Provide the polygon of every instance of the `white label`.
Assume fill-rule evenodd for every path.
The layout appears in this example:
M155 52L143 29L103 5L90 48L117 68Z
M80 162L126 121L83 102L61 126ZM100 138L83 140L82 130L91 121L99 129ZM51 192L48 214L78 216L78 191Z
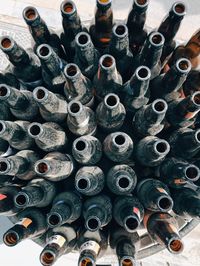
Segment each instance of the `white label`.
M100 246L97 242L93 241L88 241L84 243L80 248L80 252L83 252L85 250L92 250L96 254L98 255L100 250Z
M62 248L66 242L66 240L63 236L59 235L55 235L51 237L49 243L47 244L52 244L53 243L58 245Z

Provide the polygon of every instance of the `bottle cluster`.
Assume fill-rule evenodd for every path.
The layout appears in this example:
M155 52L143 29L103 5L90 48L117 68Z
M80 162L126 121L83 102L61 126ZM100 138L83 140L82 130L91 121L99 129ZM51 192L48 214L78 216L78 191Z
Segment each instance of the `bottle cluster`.
M145 228L152 239L168 249L171 253L178 254L183 250L183 243L180 236L176 216L181 216L186 219L200 218L200 195L198 189L200 185L200 72L196 69L200 61L200 30L184 45L177 46L175 36L186 13L185 5L181 2L175 2L158 28L151 32L147 32L145 24L149 0L135 0L126 22L113 21L112 0L97 0L95 19L89 28L82 24L74 2L65 0L61 5L63 31L59 36L49 28L34 7L24 8L23 17L32 36L32 48L25 49L19 45L9 36L0 36L0 47L10 62L8 67L0 76L0 213L17 222L3 235L4 244L11 247L26 239L31 239L42 244L44 248L40 255L40 261L43 266L53 265L60 256L75 251L79 252L78 266L95 266L98 258L104 255L109 245L117 255L120 266L134 266L140 244L139 231Z

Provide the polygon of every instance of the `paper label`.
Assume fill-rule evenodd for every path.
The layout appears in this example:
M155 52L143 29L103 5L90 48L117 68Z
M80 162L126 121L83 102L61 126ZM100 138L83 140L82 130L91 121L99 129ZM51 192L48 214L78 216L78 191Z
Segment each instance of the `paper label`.
M49 243L50 244L57 244L61 249L63 247L66 242L66 240L63 236L59 235L55 235L51 237Z
M21 225L25 227L26 228L28 228L29 225L32 224L33 221L29 218L24 218L16 224Z
M83 252L85 250L92 250L96 254L98 255L100 250L100 246L97 242L93 241L88 241L84 243L80 248L80 252Z
M0 201L6 199L8 197L6 195L2 194L0 194Z

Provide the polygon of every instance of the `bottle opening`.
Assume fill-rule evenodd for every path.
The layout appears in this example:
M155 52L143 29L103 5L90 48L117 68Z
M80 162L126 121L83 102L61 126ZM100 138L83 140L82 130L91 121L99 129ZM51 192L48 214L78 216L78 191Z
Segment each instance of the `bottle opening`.
M112 57L108 56L107 56L103 59L102 64L103 66L109 68L107 67L111 67L114 63L114 61Z
M80 35L78 39L79 44L84 45L88 43L89 39L87 35L83 33L83 34Z
M175 13L181 14L185 13L185 5L181 3L179 3L175 5L174 10L177 12Z
M119 266L134 266L134 264L132 260L130 259L126 259L128 258L124 259L121 261L121 265Z
M200 105L200 92L199 94L198 92L194 95L193 100L196 105Z
M119 179L119 186L124 189L128 188L130 184L130 182L128 178L124 177L123 177Z
M76 75L78 71L76 66L75 65L71 65L68 67L67 68L66 72L68 76L72 77Z
M157 101L154 105L154 109L158 112L163 112L166 108L166 103L163 101Z
M37 99L43 100L41 99L45 98L46 93L45 92L43 89L38 89L36 95Z
M27 197L24 195L18 195L17 197L16 195L15 202L16 202L18 206L25 206L27 202Z
M93 262L88 258L85 258L81 260L79 265L82 266L94 266Z
M54 254L49 251L45 251L47 252L42 253L41 258L41 263L44 265L52 265L55 259L55 258Z
M126 221L125 223L126 227L129 231L133 231L133 230L137 229L137 228L139 224L138 225L138 220L137 219L133 217L129 217Z
M37 136L41 133L41 129L39 125L32 125L30 128L30 132L32 136Z
M64 3L63 9L65 13L72 13L74 9L74 7L72 3L68 2L65 4Z
M126 141L125 137L123 135L119 135L117 136L116 136L114 140L117 145L124 145L124 144Z
M7 163L2 161L1 163L0 161L0 172L4 172L7 171L8 167L8 164ZM0 125L0 132L1 130L1 123Z
M199 178L199 173L198 168L197 168L194 166L189 166L186 170L186 177L191 180L197 180L195 179Z
M33 9L32 8L28 9L25 13L25 17L30 20L34 20L37 16L36 11Z
M2 38L1 45L2 47L6 49L10 48L12 45L12 41L8 38L4 38L3 40Z
M142 67L138 70L138 74L139 78L143 79L148 77L150 73L149 72L147 68Z
M159 201L158 206L159 204L159 207L163 210L168 210L172 208L172 202L169 198L165 197L162 197Z
M161 34L156 34L152 35L152 38L151 39L153 44L158 45L162 43L163 42L163 38Z
M184 71L185 71L186 69L187 71L190 66L190 62L187 60L182 59L182 61L181 59L178 65L179 68Z
M99 229L99 221L97 219L93 218L92 218L88 220L87 225L88 229L92 231L95 231Z
M165 153L167 151L168 147L167 143L163 142L158 142L156 145L156 150L160 153Z
M8 89L4 86L0 86L0 96L6 96L8 93Z
M43 162L39 162L41 163L37 164L36 169L38 173L43 174L47 173L49 169L48 165L46 164L48 163Z
M71 113L75 114L79 112L80 110L80 104L78 103L73 103L70 105L70 109Z
M170 250L171 250L175 253L180 253L183 249L183 244L181 240L177 239L178 240L172 240L169 245L170 246Z
M60 224L60 216L56 214L51 214L53 215L50 215L48 219L48 223L52 226L56 226Z
M76 148L78 151L82 151L85 150L86 146L86 143L84 141L80 140L79 141L78 140L76 144Z
M126 32L126 26L124 25L121 25L117 26L115 31L117 35L124 35Z
M11 232L7 233L4 237L4 243L8 246L12 246L16 245L18 241L18 237L16 233L14 232Z
M46 46L42 46L39 50L39 54L44 57L48 56L50 53L50 49Z
M78 182L77 187L81 190L82 190L86 189L88 185L88 181L85 179L82 179L78 180Z
M117 105L118 101L118 100L117 96L113 95L109 95L106 99L106 104L111 107L113 107Z

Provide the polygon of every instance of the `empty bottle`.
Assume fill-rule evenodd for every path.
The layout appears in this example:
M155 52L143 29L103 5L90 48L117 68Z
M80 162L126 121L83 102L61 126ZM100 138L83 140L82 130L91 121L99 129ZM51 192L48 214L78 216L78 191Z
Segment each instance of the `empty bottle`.
M94 97L93 92L94 91L92 82L87 78L83 76L79 68L76 64L69 64L65 67L64 72L66 79L65 87L64 88L64 92L68 102L75 100L79 101L83 104L87 106L92 106L94 101Z
M46 232L48 228L46 222L45 215L40 209L36 208L27 208L18 214L17 217L19 221L4 234L3 239L4 242L7 246L12 247L16 245L22 241L26 239L34 239L38 238Z
M178 159L173 157L165 159L162 163L158 168L158 173L157 173L160 178L164 183L173 188L181 188L188 184L189 183L196 182L200 177L200 169L196 166L182 159Z
M147 32L145 28L144 30L144 25L146 21L147 9L149 4L149 0L134 0L132 8L128 16L127 25L129 32L129 41L131 50L133 54L133 55L137 55L141 50L147 37Z
M149 89L149 84L151 76L151 72L149 68L144 66L139 66L136 70L134 74L128 82L124 84L122 93L123 95L123 102L127 110L131 112L135 112L139 109L144 105L146 105L149 101L150 92Z
M28 149L34 146L34 140L30 138L28 134L27 135L27 130L30 124L29 122L25 121L17 121L13 122L7 121L0 121L0 138L7 141L10 145L12 147L18 150L21 150Z
M86 195L87 196L93 196L98 194L102 191L104 187L105 179L103 171L98 167L96 166L87 166L80 168L77 172L75 178L75 186L77 190L78 191L82 194Z
M0 84L5 84L11 87L16 87L14 88L20 89L21 87L21 85L19 81L15 75L13 73L6 70L2 71L0 73Z
M122 86L122 78L120 74L118 73L115 60L113 56L106 54L100 58L99 63L99 68L97 73L94 78L93 82L96 94L97 99L100 101L109 93L115 93L117 94L121 92Z
M0 158L0 174L4 175L13 176L23 180L29 180L35 177L36 175L33 168L34 163L39 159L39 156L34 152L30 150L24 150L19 152L14 155L4 158Z
M183 92L184 96L192 95L195 92L200 90L200 71L198 70L193 70L188 74L187 78L182 87Z
M167 186L162 182L158 180L151 178L141 180L137 186L137 195L139 199L145 208L152 211L156 211L167 212L171 210L172 210L173 205L173 201L170 195L170 192Z
M94 44L99 50L103 51L109 44L111 39L113 23L113 21L112 0L97 0L96 2L95 21L90 27L90 34Z
M132 266L136 265L135 255L138 244L139 239L139 235L136 233L131 233L131 234L122 228L120 227L118 227L111 231L110 238L110 245L112 249L114 249L118 258L118 261L120 266L124 266L129 265L127 266Z
M42 117L45 121L54 122L60 122L60 123L66 120L68 110L67 109L68 106L66 101L64 97L63 96L59 94L55 94L52 92L43 87L38 87L34 89L33 93L33 97L37 104L38 104L40 113Z
M97 124L105 131L112 132L121 128L124 122L126 115L126 110L122 103L121 103L119 98L116 94L112 93L110 93L105 96L103 101L97 106L96 113Z
M132 154L133 150L133 142L131 138L126 133L122 132L114 132L116 133L112 133L106 137L103 143L103 149L106 156L111 160L115 162L120 162L120 163L129 159Z
M80 255L79 254L78 266L96 266L96 260L104 254L107 248L108 244L108 235L106 231L101 230L93 232L87 230L83 230L85 231L82 231L78 240L77 247L79 251Z
M98 51L95 48L92 42L90 35L86 32L81 32L76 35L75 42L75 48L76 52L75 56L74 61L79 67L84 76L92 80L98 69L98 64L100 55Z
M31 138L35 139L35 143L36 143L38 147L46 152L57 151L61 151L65 149L67 144L67 137L64 130L57 124L52 122L47 122L43 124L38 123L34 122L36 123L31 123L28 128L28 133Z
M31 48L25 49L27 50L24 49L14 41L11 37L7 36L2 36L0 39L0 47L2 51L6 54L11 64L9 66L9 71L13 73L25 87L27 87L31 89L34 88L42 83L41 70L41 66L40 62L38 58L33 52Z
M137 57L135 60L135 69L139 66L143 65L148 67L150 69L151 73L151 80L153 79L160 74L161 70L161 64L160 59L162 54L162 50L164 45L165 40L164 37L161 33L154 31L148 35L143 48L141 52Z
M67 191L69 192L63 192L57 195L56 196L53 201L51 210L50 211L47 216L47 222L49 226L53 228L54 227L60 226L63 224L67 223L69 224L75 221L80 217L82 209L82 202L80 197L77 193Z
M162 63L172 52L173 52L176 47L176 43L174 39L180 27L181 23L183 19L186 14L186 8L184 3L180 2L175 2L172 6L167 15L161 23L158 29L158 32L162 33L165 38L165 43L163 49L161 60Z
M37 161L34 166L35 173L40 176L50 181L55 182L63 180L70 176L73 172L75 167L74 164L73 158L69 155L67 154L63 154L59 152L51 152L46 155L43 159Z
M89 135L94 135L96 131L96 126L97 128L95 114L90 108L85 106L81 104L81 102L73 100L68 105L68 111L67 124L68 126L70 131L74 134L78 136Z
M121 23L122 24L118 24L114 25L112 32L112 36L110 44L108 48L108 54L112 55L115 59L117 68L122 77L124 82L126 82L130 79L132 75L133 57L132 53L129 48L128 29L126 25Z
M166 116L167 120L170 124L172 126L176 128L182 127L180 128L192 126L194 124L197 115L200 110L200 91L196 92L190 96L190 95L183 99L175 100L177 101L172 101L169 105L169 107Z
M24 187L22 189L15 197L15 205L19 208L24 208L36 206L42 208L40 207L45 207L51 204L56 194L56 188L54 184L47 180L42 179L38 178L36 178L32 180Z
M97 231L101 229L104 227L111 221L112 217L112 205L111 201L109 197L105 195L99 195L90 198L85 201L83 205L83 215L85 222L85 226L87 230L92 231Z
M170 151L170 147L169 143L166 140L162 139L157 138L159 137L153 136L147 136L138 142L135 152L135 156L139 163L145 166L149 166L151 167L159 165L165 158L169 152Z
M102 157L102 146L100 141L96 138L92 136L91 136L88 135L77 138L73 143L72 148L72 154L74 159L79 163L85 165L94 165L99 162Z
M16 118L24 120L31 120L37 116L38 114L38 107L33 98L32 92L25 90L19 90L13 87L9 87L9 86L4 84L0 84L0 102L7 105L10 109L11 112Z
M122 165L117 165L112 167L109 171L107 175L107 180L106 178L107 185L110 191L117 195L126 195L132 193L136 186L137 182L137 177L135 172L130 166L123 164L124 165L120 164Z
M175 64L170 69L166 74L163 74L155 78L151 83L150 87L151 93L151 97L154 99L159 98L159 97L164 99L168 102L174 100L175 100L181 97L181 92L180 90L188 75L191 69L191 64L189 60L185 58L180 58L182 59L177 60Z
M8 216L12 216L17 214L21 210L15 206L14 202L14 198L21 189L19 186L15 185L8 185L0 188L0 215ZM0 162L0 166L2 167L2 165Z
M200 130L193 130L189 128L182 128L175 131L171 135L169 139L168 139L171 149L171 154L175 157L177 157L185 159L190 159L196 155L199 152L200 148Z
M148 136L152 135L152 136L156 135L161 132L164 128L165 117L168 107L167 103L163 100L161 99L157 99L152 102L152 103L141 108L137 111L133 119L133 123L134 131L135 131L141 136Z
M70 253L73 249L76 243L77 235L77 234L75 230L72 226L65 224L65 225L58 227L52 229L48 231L46 239L46 245L42 251L40 255L40 261L42 265L47 266L53 265L62 255Z
M167 213L163 213L157 212L158 213L147 214L144 219L144 223L147 230L151 237L161 245L166 247L170 253L177 254L181 253L183 251L184 245L182 241L178 232L178 225L176 220L171 214Z
M77 14L77 9L74 2L70 0L66 0L61 3L61 4L60 8L62 17L62 22L63 30L64 30L61 34L61 41L63 46L64 46L68 61L71 62L73 61L75 53L75 36L84 29L81 23L81 22L78 12Z
M136 231L143 219L144 215L144 209L142 205L137 198L129 195L130 196L121 196L117 197L114 203L113 208L113 217L118 224L124 228L127 232L132 233Z
M176 214L182 216L186 218L195 218L199 219L200 217L200 202L199 193L190 188L181 188L180 190L174 189L171 191L174 202L174 205L173 210Z
M55 92L62 94L63 94L63 90L66 80L63 72L65 65L64 61L58 57L58 56L55 52L52 47L47 44L43 44L39 45L36 52L41 62L42 68L42 76L45 84L48 88L50 91Z
M23 17L28 27L34 41L34 50L36 51L38 46L41 44L45 44L48 43L60 57L64 58L65 57L63 49L61 45L61 42L57 34L48 28L47 24L45 22L40 16L37 9L31 6L27 6L23 11Z

